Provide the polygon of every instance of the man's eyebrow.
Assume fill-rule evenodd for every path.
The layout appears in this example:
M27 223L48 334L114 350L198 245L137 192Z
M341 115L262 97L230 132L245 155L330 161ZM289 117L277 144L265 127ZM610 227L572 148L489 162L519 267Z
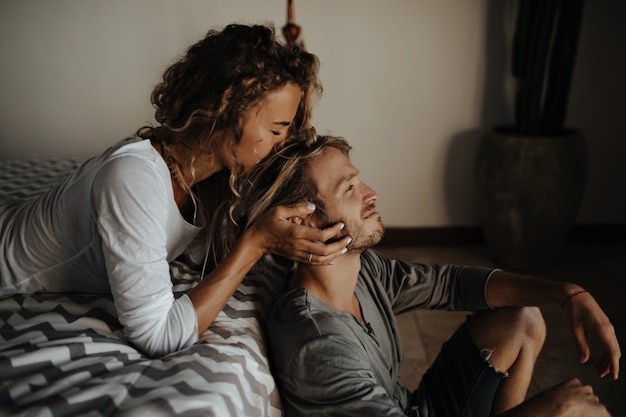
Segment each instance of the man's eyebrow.
M339 188L344 184L349 182L353 179L358 176L359 172L357 169L356 171L352 172L349 173L343 176L336 182L335 189Z

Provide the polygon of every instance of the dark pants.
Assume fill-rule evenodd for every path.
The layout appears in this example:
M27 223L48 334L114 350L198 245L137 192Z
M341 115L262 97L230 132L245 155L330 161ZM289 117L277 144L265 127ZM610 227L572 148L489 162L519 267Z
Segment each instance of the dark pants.
M431 367L423 377L419 387L413 394L410 409L406 411L408 415L423 417L489 417L495 394L500 383L507 374L497 371L488 361L488 352L481 352L472 335L468 318L444 345Z

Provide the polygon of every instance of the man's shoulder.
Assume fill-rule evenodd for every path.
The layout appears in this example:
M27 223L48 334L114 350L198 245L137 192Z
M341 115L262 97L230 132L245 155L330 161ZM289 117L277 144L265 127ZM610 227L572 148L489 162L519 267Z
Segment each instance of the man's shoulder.
M379 282L387 280L392 272L394 263L398 260L392 260L378 251L370 248L363 251L361 255L361 261L360 278L368 282Z
M365 250L361 253L361 269L364 270L376 269L377 270L382 268L387 263L391 262L391 259L390 259L375 249L370 248Z
M281 333L287 329L298 334L307 333L315 333L319 336L335 332L343 333L347 324L343 313L332 307L325 304L319 300L308 290L304 288L298 287L278 296L275 301L268 322L268 326L270 330L280 328Z
M289 374L291 378L295 377L294 372L304 372L309 366L313 366L319 357L328 358L330 354L337 359L347 356L358 356L359 339L353 327L355 320L349 315L323 303L307 290L303 288L295 288L277 297L267 322L268 336L271 348L270 350L277 374Z

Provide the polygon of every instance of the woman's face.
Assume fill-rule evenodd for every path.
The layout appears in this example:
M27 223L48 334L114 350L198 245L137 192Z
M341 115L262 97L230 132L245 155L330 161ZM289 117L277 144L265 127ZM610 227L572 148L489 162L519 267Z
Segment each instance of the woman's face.
M246 112L241 139L235 148L235 155L238 162L244 166L246 171L268 155L275 145L279 144L286 140L289 128L296 114L301 98L301 89L293 83L287 83L286 85L270 93L259 103ZM230 157L226 164L229 169L233 170L235 162Z

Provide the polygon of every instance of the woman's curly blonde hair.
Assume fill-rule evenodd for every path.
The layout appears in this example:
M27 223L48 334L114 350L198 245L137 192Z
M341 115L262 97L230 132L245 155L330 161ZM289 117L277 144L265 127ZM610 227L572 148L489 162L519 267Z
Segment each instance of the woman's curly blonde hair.
M301 88L302 96L294 119L289 129L289 135L308 125L314 100L322 94L322 87L318 77L319 61L316 56L297 47L284 46L276 40L274 26L231 24L220 30L210 30L204 38L188 48L185 54L165 71L161 80L152 91L151 101L155 108L156 126L144 126L137 131L138 136L158 142L174 176L182 177L183 165L190 167L193 176L194 161L202 154L214 152L223 145L221 140L225 133L231 133L236 142L229 144L233 159L237 162L234 149L241 138L246 111L258 104L270 93L292 83ZM235 184L244 169L238 162L238 168L231 172L222 172L199 184L195 193L187 185L186 191L200 199L203 203L210 228L209 234L220 234L221 220L214 216L223 202L229 200L236 191ZM181 161L170 158L170 145L183 143L186 154Z
M192 166L199 152L213 152L221 145L220 140L224 132L232 132L236 142L230 146L234 158L234 148L241 138L245 112L260 102L270 93L290 83L300 86L302 97L293 122L290 128L291 132L308 125L314 100L323 92L318 77L319 61L316 56L296 47L283 46L276 40L273 26L230 24L220 31L211 29L204 38L188 48L185 54L165 71L161 81L153 90L151 100L155 108L156 126L144 126L136 132L141 137L156 140L167 149L169 145L182 142L187 150L185 160L176 163ZM244 170L240 165L239 172L231 172L231 183L235 182L237 176Z

